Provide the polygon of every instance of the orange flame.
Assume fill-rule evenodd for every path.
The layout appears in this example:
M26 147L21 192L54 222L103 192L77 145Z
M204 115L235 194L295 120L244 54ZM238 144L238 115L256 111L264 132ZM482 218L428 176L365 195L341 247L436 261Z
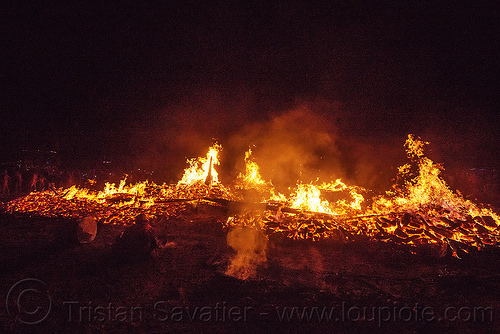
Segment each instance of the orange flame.
M178 185L193 185L199 182L205 182L206 180L210 180L209 184L215 184L219 183L218 174L214 166L218 166L220 163L218 159L218 155L222 149L222 146L216 143L208 150L206 157L202 157L190 159L187 160L188 166L185 170L183 175L181 179L178 183Z

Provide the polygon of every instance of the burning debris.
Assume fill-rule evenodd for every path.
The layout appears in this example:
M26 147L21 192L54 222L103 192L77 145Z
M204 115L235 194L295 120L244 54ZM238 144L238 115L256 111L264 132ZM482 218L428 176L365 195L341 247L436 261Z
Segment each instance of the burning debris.
M135 216L142 214L149 218L172 217L191 212L195 205L203 204L227 208L228 215L221 220L229 230L228 243L237 253L227 273L243 278L253 275L255 266L265 260L265 245L269 236L276 235L294 239L317 240L331 238L346 240L368 239L414 246L432 244L448 249L457 257L472 250L492 246L498 246L500 242L500 217L493 211L464 198L460 193L452 191L440 175L443 168L424 155L426 143L410 134L405 144L410 163L400 167L396 184L384 194L376 196L364 188L347 184L339 179L329 182L298 183L287 195L278 192L270 181L263 180L259 172L259 167L253 159L250 150L245 154L246 170L238 176L233 185L227 187L220 182L216 168L219 164L219 154L222 148L219 144L212 145L205 157L187 160L188 165L179 183L171 185L159 185L148 181L127 185L125 177L118 186L107 183L104 190L96 192L85 188L72 187L53 191L35 192L6 204L4 210L32 215L57 216L77 218L88 216L104 224L133 224ZM253 234L258 231L258 238Z

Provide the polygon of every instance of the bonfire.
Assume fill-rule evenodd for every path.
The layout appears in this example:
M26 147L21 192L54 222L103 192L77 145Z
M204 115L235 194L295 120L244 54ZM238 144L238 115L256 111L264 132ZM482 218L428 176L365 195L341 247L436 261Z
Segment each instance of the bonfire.
M328 181L307 183L297 182L287 195L277 191L271 182L263 179L250 149L245 155L246 168L230 186L223 185L219 180L217 169L221 147L218 143L213 145L205 156L187 160L188 165L180 181L175 184L157 184L147 181L128 185L125 177L118 185L107 183L102 191L93 191L85 188L71 187L31 193L24 197L16 199L4 205L3 210L37 216L80 218L90 216L102 224L133 224L134 216L144 214L151 219L174 217L201 203L226 208L227 214L222 221L225 227L231 229L248 227L262 231L268 238L272 235L295 239L317 240L332 238L347 240L363 239L409 245L413 247L428 244L435 244L451 250L453 255L457 257L474 250L498 246L500 241L500 217L492 209L464 198L459 192L451 190L440 174L444 168L424 155L427 143L409 134L405 144L409 163L398 168L397 184L383 194L367 196L374 193L362 187L347 184L337 177Z

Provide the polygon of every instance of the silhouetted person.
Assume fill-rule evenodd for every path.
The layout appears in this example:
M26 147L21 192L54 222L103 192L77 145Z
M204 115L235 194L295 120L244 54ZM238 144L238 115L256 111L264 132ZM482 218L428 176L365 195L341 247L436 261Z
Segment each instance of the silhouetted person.
M21 170L16 170L15 175L15 193L17 193L18 194L22 192L22 175L20 171Z
M53 170L49 170L47 173L45 180L46 182L47 189L55 189L56 187L56 182L57 176L55 171Z
M117 240L114 246L114 255L123 261L142 259L146 258L151 255L152 251L158 247L158 245L151 226L150 226L147 218L144 214L140 214L135 219L135 224L127 228L120 236Z
M38 173L35 171L33 174L31 181L30 190L31 191L35 191L37 190L38 178Z
M74 185L76 185L75 176L75 172L71 171L69 173L67 177L66 186L68 188Z
M44 191L46 188L46 178L42 175L41 174L38 178L38 186L37 186L40 191Z
M9 185L10 177L7 170L4 170L4 175L3 179L4 179L3 185L3 189L2 193L8 195L10 194L10 190Z

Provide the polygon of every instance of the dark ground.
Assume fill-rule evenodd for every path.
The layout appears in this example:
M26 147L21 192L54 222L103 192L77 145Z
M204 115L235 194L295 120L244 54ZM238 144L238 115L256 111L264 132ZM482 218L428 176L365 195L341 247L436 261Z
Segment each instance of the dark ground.
M129 263L111 257L111 245L124 226L103 225L93 243L82 245L72 242L72 221L4 214L0 215L0 332L70 332L74 333L137 332L231 333L235 332L268 333L328 332L334 333L494 333L499 331L498 319L500 307L500 251L496 249L471 254L461 260L448 256L439 256L439 249L418 249L415 255L406 247L362 241L346 243L336 240L316 242L285 240L275 236L270 238L266 264L260 267L255 278L241 281L224 274L233 252L226 244L226 232L216 217L222 217L214 208L204 207L190 215L169 221L164 229L169 246L150 259ZM11 289L15 283L26 278L32 278L44 282L24 281ZM289 320L282 312L291 312L296 307ZM321 312L332 316L320 318Z

